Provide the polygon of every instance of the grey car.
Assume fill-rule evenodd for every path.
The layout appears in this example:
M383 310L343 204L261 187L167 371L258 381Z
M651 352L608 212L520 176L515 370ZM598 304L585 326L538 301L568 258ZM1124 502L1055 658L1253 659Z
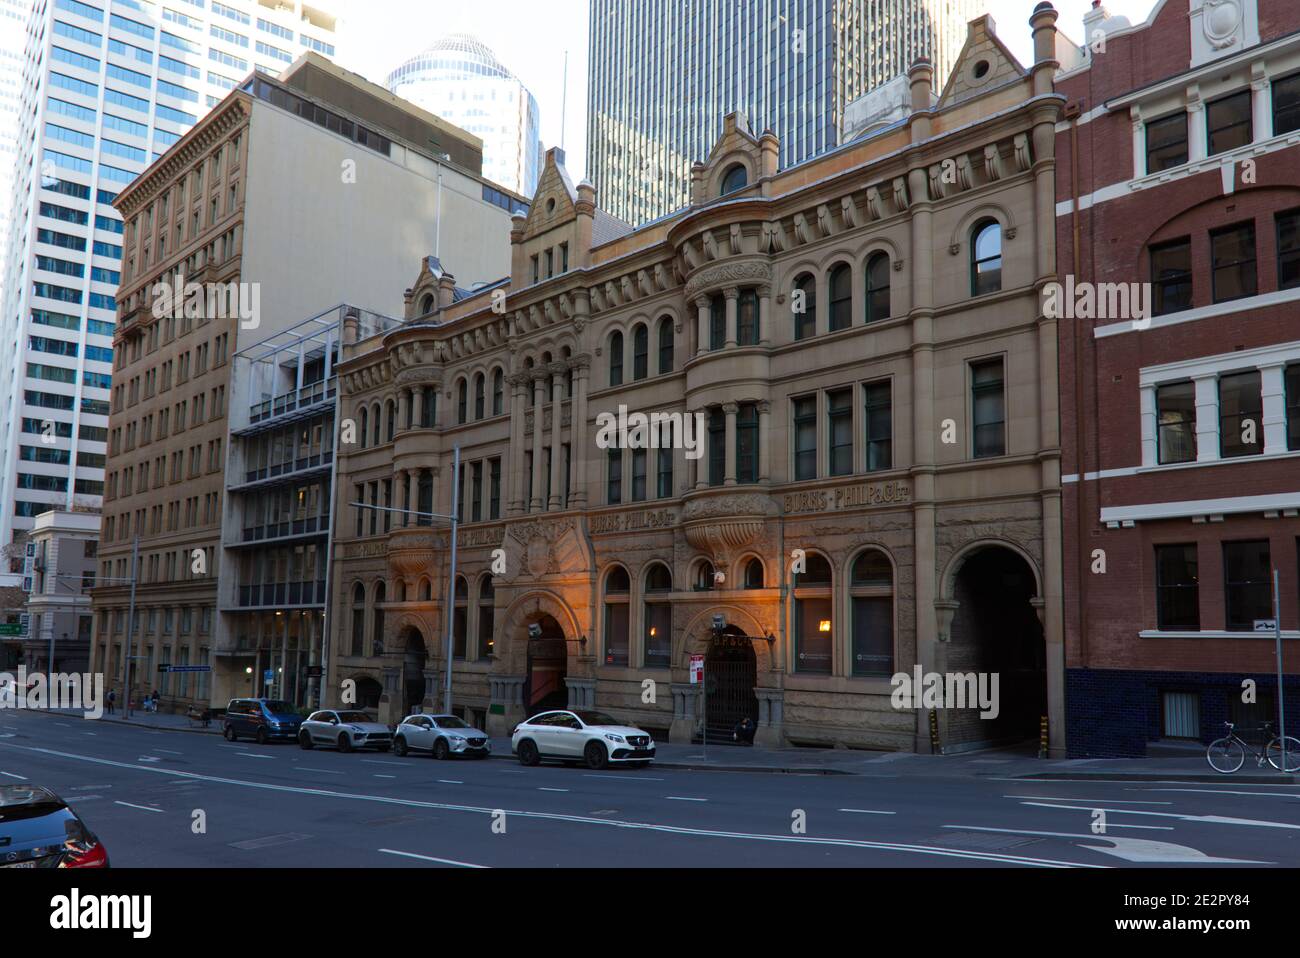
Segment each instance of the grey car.
M404 756L408 751L429 752L436 759L443 760L456 756L488 757L491 749L487 734L453 715L414 714L405 718L395 731L394 748L397 755Z
M350 752L355 749L374 748L382 752L388 751L392 745L393 735L389 727L374 721L364 712L356 710L321 710L312 714L302 724L297 738L302 749L310 749L316 746L334 746L341 752Z

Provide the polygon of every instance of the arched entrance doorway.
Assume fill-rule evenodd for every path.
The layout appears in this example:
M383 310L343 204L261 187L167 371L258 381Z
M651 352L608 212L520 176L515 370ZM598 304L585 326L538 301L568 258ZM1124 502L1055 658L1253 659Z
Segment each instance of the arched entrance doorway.
M754 691L757 681L757 660L752 641L741 629L733 625L712 634L705 659L705 672L706 718L709 741L730 743L735 725L746 717L757 722L759 712L757 698Z
M945 744L1007 744L1039 738L1041 718L1047 715L1046 650L1043 629L1034 604L1038 591L1036 579L1027 561L1012 549L990 545L968 555L954 578L952 598L956 603L947 651L946 672L998 674L997 718L980 718L980 709L970 708L950 712Z
M567 671L567 644L563 630L553 616L545 615L534 623L540 628L540 634L527 638L527 663L524 690L524 702L526 714L530 716L542 711L567 708L568 692L565 682Z
M403 695L403 716L411 714L419 710L423 703L426 685L424 671L427 659L427 651L424 639L420 631L413 626L407 628L403 634L404 649L401 686Z

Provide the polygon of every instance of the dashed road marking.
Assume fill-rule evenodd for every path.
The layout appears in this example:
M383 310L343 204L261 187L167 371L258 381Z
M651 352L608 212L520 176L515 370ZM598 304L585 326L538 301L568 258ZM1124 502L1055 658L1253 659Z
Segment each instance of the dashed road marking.
M115 804L146 811L161 813L165 810L157 808L139 805L121 801L116 801Z
M410 852L381 848L379 852L387 854L460 867L478 869L486 869L490 866L476 864L447 859L433 857Z
M873 810L852 808L841 808L837 811L848 813L872 814L877 815L894 815L898 812L892 811Z
M4 772L0 772L0 775L4 775L8 777L22 781L26 781L29 780L25 777L14 773Z
M672 800L696 802L708 802L710 799L705 798L674 796L666 796L666 800Z

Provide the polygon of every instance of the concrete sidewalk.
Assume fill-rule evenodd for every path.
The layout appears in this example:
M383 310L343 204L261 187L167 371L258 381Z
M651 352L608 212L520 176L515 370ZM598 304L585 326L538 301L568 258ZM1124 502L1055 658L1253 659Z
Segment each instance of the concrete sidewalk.
M1131 759L1038 759L1025 750L992 750L946 755L923 755L899 752L874 752L843 749L742 747L733 745L688 745L657 742L656 768L803 775L855 775L867 777L989 777L1026 779L1214 782L1291 785L1300 784L1300 775L1278 773L1267 766L1258 769L1249 759L1240 772L1228 776L1212 771L1200 752L1177 757L1151 757ZM105 715L99 720L155 730L220 735L223 728L216 717L207 729L197 727L182 714L134 712L128 721L119 707L115 715ZM514 761L509 738L492 738L492 758ZM82 712L74 710L46 710L42 713L81 719Z

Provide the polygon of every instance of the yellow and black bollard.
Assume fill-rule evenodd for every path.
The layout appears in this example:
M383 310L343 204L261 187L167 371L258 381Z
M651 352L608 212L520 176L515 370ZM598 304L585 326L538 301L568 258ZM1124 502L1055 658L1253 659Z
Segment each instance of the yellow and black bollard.
M930 722L930 733L932 749L932 754L943 754L942 747L940 741L939 730L937 716L937 710L931 709L929 714Z
M1040 745L1038 755L1038 759L1044 759L1048 757L1049 729L1047 716L1043 716L1040 721Z

